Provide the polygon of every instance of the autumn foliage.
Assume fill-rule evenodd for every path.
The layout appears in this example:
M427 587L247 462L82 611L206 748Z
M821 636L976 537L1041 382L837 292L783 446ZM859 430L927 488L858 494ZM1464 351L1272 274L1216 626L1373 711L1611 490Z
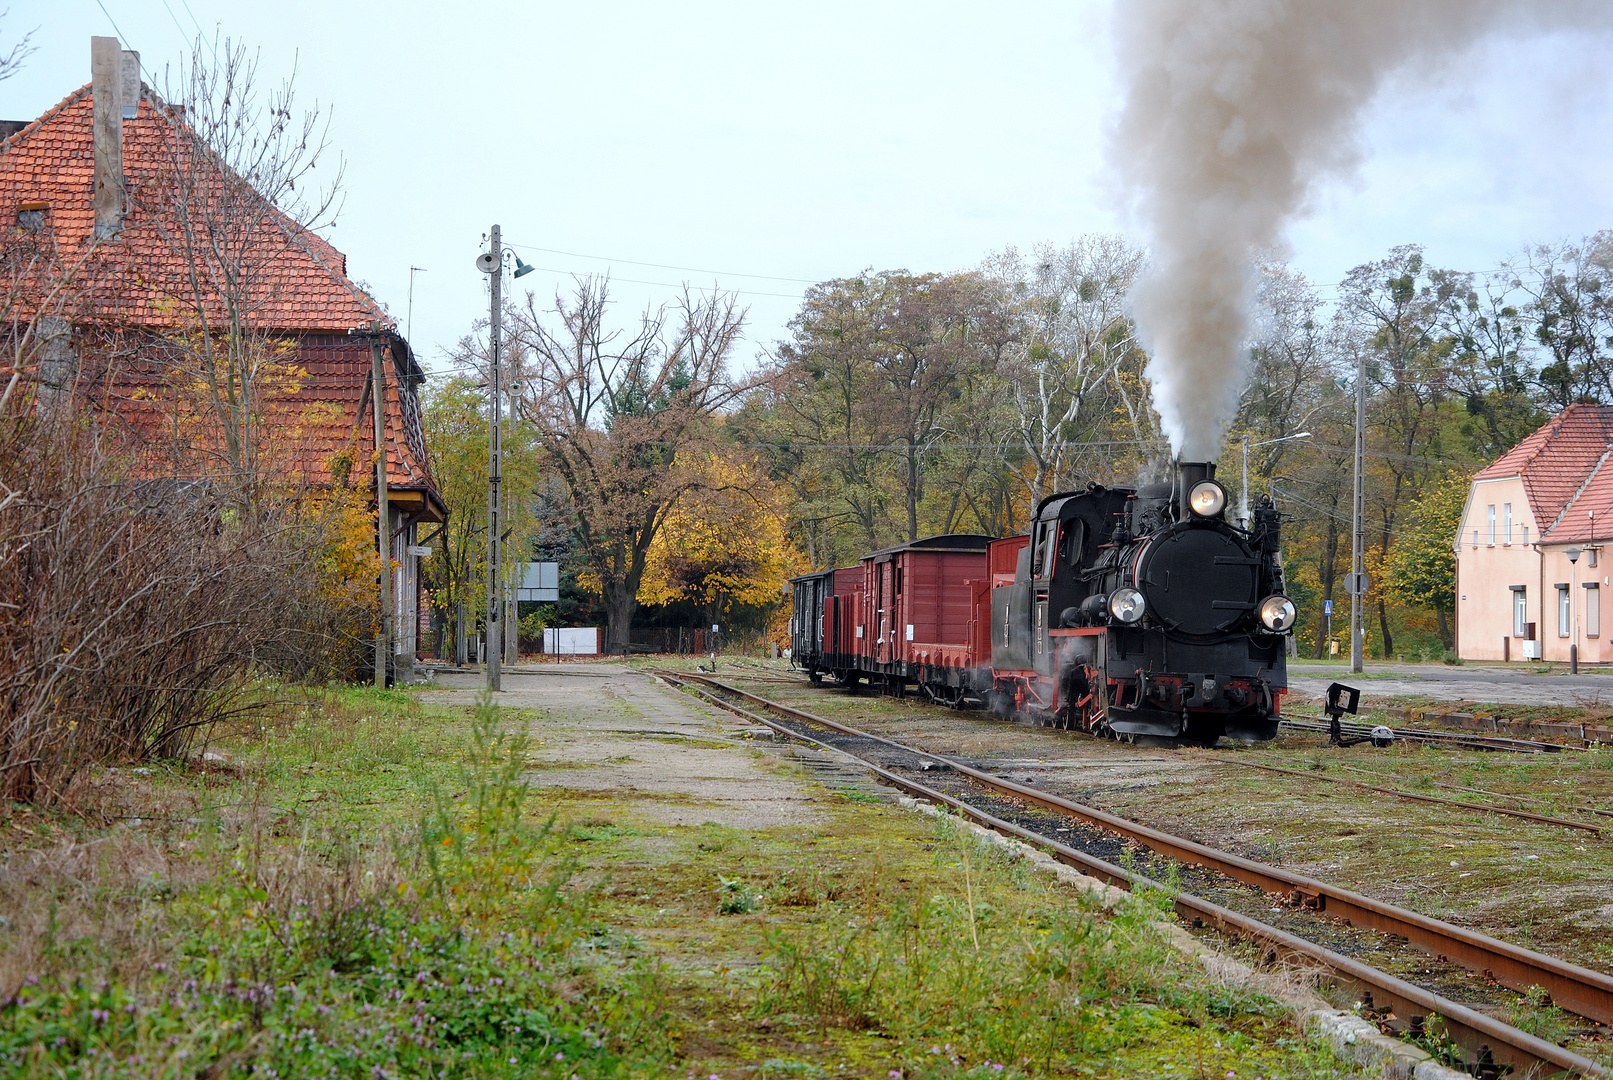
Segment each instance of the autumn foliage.
M742 458L709 452L687 467L698 485L672 507L651 544L638 594L639 603L655 606L690 600L719 614L727 604L761 606L780 599L788 577L805 569L804 561L789 538L781 499L765 472Z

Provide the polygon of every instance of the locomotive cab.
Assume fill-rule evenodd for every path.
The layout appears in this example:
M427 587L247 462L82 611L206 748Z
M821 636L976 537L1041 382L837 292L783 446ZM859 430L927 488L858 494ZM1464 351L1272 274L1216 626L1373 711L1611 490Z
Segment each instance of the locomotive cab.
M1224 735L1247 741L1269 740L1277 733L1279 697L1286 691L1286 640L1295 610L1283 594L1278 513L1264 498L1245 527L1226 520L1227 494L1214 477L1214 463L1181 463L1172 482L1118 490L1090 484L1085 491L1051 496L1038 505L1013 583L993 590L994 704L1045 723L1084 728L1131 739L1144 735L1211 745Z

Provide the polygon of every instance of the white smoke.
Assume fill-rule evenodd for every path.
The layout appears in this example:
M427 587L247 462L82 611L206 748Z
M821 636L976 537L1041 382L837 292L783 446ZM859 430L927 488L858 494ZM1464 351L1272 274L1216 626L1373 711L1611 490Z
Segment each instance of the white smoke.
M1411 67L1440 68L1492 30L1516 33L1613 23L1613 4L1583 0L1116 0L1114 26L1126 100L1110 143L1112 164L1136 201L1138 217L1149 234L1151 265L1134 292L1134 308L1157 408L1174 450L1187 461L1213 459L1236 411L1246 376L1247 307L1255 253L1281 248L1284 227L1319 180L1349 173L1360 159L1357 121L1388 77Z

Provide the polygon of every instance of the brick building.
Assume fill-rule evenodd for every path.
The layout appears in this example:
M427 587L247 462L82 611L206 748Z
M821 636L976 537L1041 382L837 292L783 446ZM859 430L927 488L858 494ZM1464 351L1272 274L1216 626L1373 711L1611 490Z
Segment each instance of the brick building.
M1603 549L1613 536L1613 405L1572 405L1474 477L1456 544L1457 580L1456 628L1459 656L1474 660L1568 660L1574 645L1582 662L1613 661L1613 647L1603 626L1603 594L1613 588L1613 567L1603 560Z
M13 305L12 315L32 322L40 341L22 374L38 381L42 394L72 393L107 423L148 444L168 437L178 408L174 372L185 349L220 338L234 317L279 375L253 399L253 432L262 431L265 459L253 466L314 487L349 480L375 491L373 460L373 350L383 354L382 410L396 619L391 630L401 669L412 671L420 621L420 534L447 514L431 470L417 391L426 376L387 311L348 277L344 255L254 195L238 175L207 159L206 148L187 131L184 111L163 101L140 81L138 55L121 49L115 38L92 38L92 79L33 122L0 122L0 207L13 297L17 296L18 267L51 267L57 289L51 313ZM228 225L248 252L253 278L230 294L196 273L195 226L180 220L231 200L248 210ZM15 372L0 370L0 390Z

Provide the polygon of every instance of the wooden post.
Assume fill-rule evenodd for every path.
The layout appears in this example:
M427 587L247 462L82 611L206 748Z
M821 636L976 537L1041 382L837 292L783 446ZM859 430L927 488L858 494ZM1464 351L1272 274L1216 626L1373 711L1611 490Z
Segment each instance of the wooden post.
M371 377L374 450L376 457L375 470L378 550L380 555L380 625L375 644L374 684L379 688L384 688L389 657L392 610L392 574L390 552L391 544L385 440L385 382L382 339L380 335L380 323L372 323L373 335L371 339L372 361Z

